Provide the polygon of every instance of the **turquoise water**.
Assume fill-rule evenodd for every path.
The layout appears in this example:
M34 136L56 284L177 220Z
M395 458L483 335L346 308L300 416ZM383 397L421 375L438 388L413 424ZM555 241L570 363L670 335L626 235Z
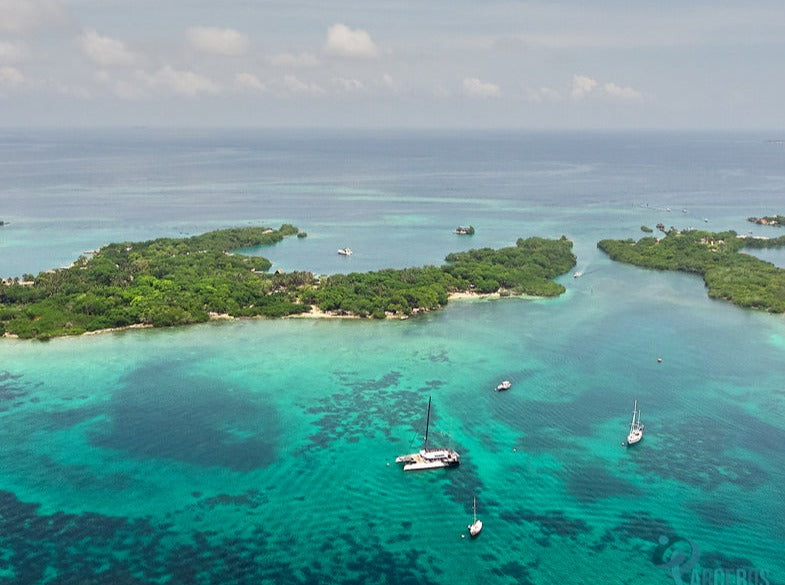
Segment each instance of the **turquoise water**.
M37 343L4 339L0 347L0 583L442 583L665 583L726 569L739 584L762 573L769 583L785 583L785 500L781 489L785 478L785 323L781 317L747 311L707 298L701 279L612 264L594 246L603 237L640 237L640 224L697 225L774 235L745 221L747 216L775 213L785 194L785 151L757 136L669 135L453 135L291 135L117 133L67 140L56 132L4 137L2 213L10 223L0 229L0 273L12 275L59 265L107 241L192 233L231 224L292 222L310 235L258 251L279 266L329 272L436 263L450 250L511 244L518 236L565 234L574 240L581 278L561 277L568 293L554 300L498 299L452 301L444 311L404 321L288 319L223 322L170 330L138 330ZM393 459L420 445L428 397L432 397L431 442L460 450L463 462L457 469L404 474ZM622 448L635 398L641 407L646 436L635 448ZM485 527L478 539L467 538L473 495ZM458 238L451 229L470 222L479 230L473 238ZM492 392L501 378L514 382L509 393ZM344 244L356 250L350 259L334 254Z

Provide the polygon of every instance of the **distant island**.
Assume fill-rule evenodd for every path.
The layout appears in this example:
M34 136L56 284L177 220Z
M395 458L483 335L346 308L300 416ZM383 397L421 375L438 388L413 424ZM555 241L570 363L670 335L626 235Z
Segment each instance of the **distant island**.
M536 238L518 239L515 246L496 250L485 248L447 255L445 265L318 277L309 272L267 273L272 264L265 258L236 253L240 250L276 243L285 237L303 233L287 223L276 230L262 227L230 228L187 238L162 238L144 242L112 243L77 259L72 266L0 282L0 334L43 340L58 336L131 327L162 327L204 322L215 317L280 317L301 315L317 311L331 315L382 318L407 316L446 306L451 293L516 294L549 297L564 293L564 287L551 279L569 271L576 263L571 240Z
M780 227L785 225L785 216L779 215L773 215L775 216L753 217L749 217L746 219L750 222L755 223L761 225L767 225Z
M682 271L700 274L703 278L710 297L729 301L739 306L764 310L774 313L785 313L785 270L751 255L743 253L742 249L765 248L776 248L785 246L785 236L777 238L745 237L739 236L734 231L712 232L695 230L681 231L671 229L663 238L645 237L639 240L602 240L596 245L613 260L653 269Z
M475 235L475 228L471 225L466 226L458 226L453 232L459 235Z

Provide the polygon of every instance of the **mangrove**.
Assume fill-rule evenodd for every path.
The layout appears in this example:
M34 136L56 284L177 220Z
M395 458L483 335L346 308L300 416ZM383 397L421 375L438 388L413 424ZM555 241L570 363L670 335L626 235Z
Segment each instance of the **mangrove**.
M483 248L448 255L443 266L383 270L318 277L309 271L268 273L272 263L267 259L237 252L280 242L284 237L304 233L287 223L276 230L262 227L229 228L186 238L161 238L144 242L112 243L79 258L69 267L0 282L0 334L44 340L52 337L135 326L164 327L204 322L216 316L241 317L283 317L312 312L312 307L331 314L378 318L407 316L446 306L450 293L465 292L557 296L565 289L552 279L570 270L576 263L571 240L536 238L518 239L515 246L498 249Z
M596 245L613 260L651 269L678 271L699 274L703 278L709 297L729 301L739 306L777 313L785 313L785 270L744 252L745 249L766 248L776 248L785 246L785 237L765 238L738 236L735 231L713 232L697 230L682 231L670 230L663 238L644 237L639 240L602 240Z

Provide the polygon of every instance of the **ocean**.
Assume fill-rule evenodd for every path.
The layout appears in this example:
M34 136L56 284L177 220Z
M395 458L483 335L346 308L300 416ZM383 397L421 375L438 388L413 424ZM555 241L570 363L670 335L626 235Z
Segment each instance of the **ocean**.
M13 277L68 265L87 251L111 242L185 236L231 226L294 224L309 235L247 252L268 257L276 268L325 274L442 263L450 251L513 245L519 236L567 237L573 241L581 278L560 277L567 290L560 298L452 300L444 310L405 320L247 319L159 330L134 330L44 341L0 340L0 583L226 584L303 583L596 583L758 585L785 583L785 319L709 299L700 277L614 264L595 247L600 238L641 238L643 224L777 236L778 228L751 224L746 217L785 213L785 146L776 135L734 133L598 132L341 131L135 128L96 130L0 129L0 277ZM403 473L394 457L420 448L431 397L430 443L459 450L463 463L456 469ZM623 448L635 399L646 430L641 444ZM469 539L473 497L485 529L477 539ZM785 251L764 250L758 256L785 267ZM475 236L456 236L456 225L474 225ZM493 392L503 378L513 382L509 392ZM346 245L355 251L349 258L335 252Z

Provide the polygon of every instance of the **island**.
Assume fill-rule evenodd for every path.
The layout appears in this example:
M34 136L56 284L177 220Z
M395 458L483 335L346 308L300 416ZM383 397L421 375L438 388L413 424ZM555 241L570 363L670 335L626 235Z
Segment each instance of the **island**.
M404 317L444 307L453 293L547 296L559 296L566 289L552 279L570 270L576 262L571 243L564 235L559 240L534 237L517 240L515 246L498 249L483 248L447 255L445 265L322 276L303 271L268 273L272 262L260 256L242 254L258 247L272 244L302 232L286 223L278 229L247 227L218 230L186 238L162 238L149 241L109 244L80 257L69 267L0 282L0 334L44 340L54 337L133 327L162 327L204 322L212 318L271 317L295 316L317 312L328 315L379 318Z
M455 234L462 235L475 235L475 228L471 225L467 226L458 226L454 231Z
M671 228L663 238L644 237L639 240L602 240L596 245L613 260L651 269L680 271L699 274L704 280L709 297L729 301L739 306L779 313L785 312L785 270L749 254L744 253L743 249L766 248L776 248L785 246L785 236L777 238L749 237L739 236L735 231L713 232L697 230L679 231Z
M755 217L749 217L746 219L750 222L762 225L776 226L779 227L785 226L785 216L784 216L778 214L773 216Z

